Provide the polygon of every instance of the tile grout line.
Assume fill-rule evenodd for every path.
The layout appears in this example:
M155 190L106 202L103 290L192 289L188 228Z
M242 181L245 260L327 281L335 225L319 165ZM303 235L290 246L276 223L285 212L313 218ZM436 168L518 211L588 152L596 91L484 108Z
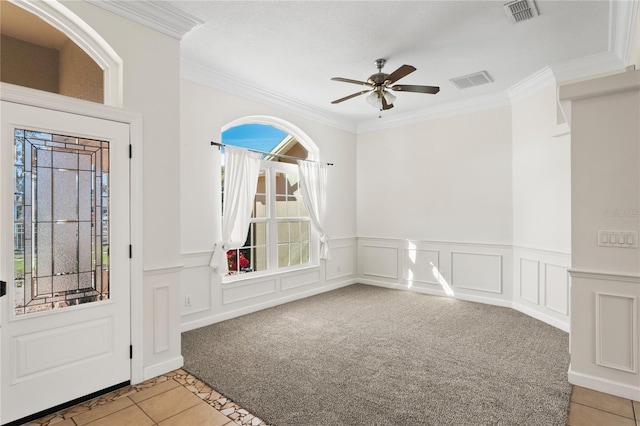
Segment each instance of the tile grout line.
M581 403L572 400L571 399L570 404L582 405L580 406L586 407L609 414L617 416L622 418L625 419L635 420L635 418L631 419L631 418L609 411L605 410L595 407ZM635 413L634 416L635 417Z

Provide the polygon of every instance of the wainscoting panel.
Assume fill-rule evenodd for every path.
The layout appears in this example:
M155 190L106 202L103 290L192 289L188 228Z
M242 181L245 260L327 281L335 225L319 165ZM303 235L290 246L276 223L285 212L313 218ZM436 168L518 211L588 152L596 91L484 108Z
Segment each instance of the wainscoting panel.
M461 288L486 292L497 293L502 293L502 255L457 252L451 252L452 287L457 288Z
M567 268L559 265L545 263L545 270L544 279L545 287L545 307L563 315L568 315L568 275Z
M568 376L570 383L629 399L640 400L640 372L638 367L640 347L640 325L638 315L638 300L640 300L640 276L623 275L606 272L587 271L572 269L568 271L571 277L570 293L571 303L571 320L572 330L570 334L571 362Z
M514 308L535 318L555 326L569 332L569 276L567 272L571 259L570 254L566 253L548 251L522 247L513 247L513 281L514 291L513 304Z
M153 287L153 303L154 307L153 316L153 322L154 326L153 331L153 343L154 353L157 354L169 350L170 346L170 338L169 334L170 330L170 315L171 309L170 307L169 286Z
M540 282L539 275L540 261L523 258L520 258L520 297L529 302L537 305L539 304Z
M596 364L606 367L633 373L637 373L637 341L638 337L637 320L637 298L605 293L596 292Z
M144 320L143 324L145 339L144 348L133 347L134 355L137 351L144 350L144 380L180 367L183 363L181 352L179 323L181 302L180 293L180 280L182 265L170 267L144 271Z
M267 295L272 294L276 292L276 279L268 279L270 280L247 283L228 283L223 285L222 292L222 304L225 305L245 301Z
M280 289L285 291L301 287L319 283L320 281L320 273L317 269L313 271L300 274L300 273L284 277L280 281Z
M364 275L368 276L384 278L395 280L399 278L398 271L398 248L394 247L386 247L380 246L364 245L362 248L362 270Z
M354 276L356 262L355 261L355 246L353 243L341 246L332 245L331 254L331 259L326 261L326 281L333 280L342 278L346 278Z
M208 267L212 252L186 253L182 255L185 266L182 272L181 295L180 303L182 304L180 327L181 331L186 331L229 319L355 283L356 253L357 241L355 237L331 238L331 259L327 261L322 260L319 265L297 270L288 270L274 274L248 274L224 279ZM191 306L185 306L185 296L190 296Z
M415 283L438 284L437 278L440 270L439 257L439 251L435 250L418 249L414 247L416 246L403 249L403 260L404 264L402 277L404 281Z

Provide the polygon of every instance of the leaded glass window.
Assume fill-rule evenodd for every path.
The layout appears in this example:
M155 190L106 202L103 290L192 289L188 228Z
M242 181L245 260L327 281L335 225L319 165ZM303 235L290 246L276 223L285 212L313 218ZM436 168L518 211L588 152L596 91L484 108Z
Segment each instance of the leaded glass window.
M22 129L14 131L15 162L14 167L14 314L19 315L109 299L109 142L92 140Z

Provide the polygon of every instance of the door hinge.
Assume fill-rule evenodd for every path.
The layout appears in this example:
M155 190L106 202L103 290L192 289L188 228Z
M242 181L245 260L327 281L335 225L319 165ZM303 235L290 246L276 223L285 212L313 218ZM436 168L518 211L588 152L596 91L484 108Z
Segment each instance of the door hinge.
M132 146L133 145L129 144L129 157L131 160L132 156Z
M134 358L133 357L133 347L134 346L130 345L130 359Z
M6 294L7 289L6 286L6 282L4 281L0 281L0 297L5 296Z
M129 245L129 257L131 260L132 256L132 245Z

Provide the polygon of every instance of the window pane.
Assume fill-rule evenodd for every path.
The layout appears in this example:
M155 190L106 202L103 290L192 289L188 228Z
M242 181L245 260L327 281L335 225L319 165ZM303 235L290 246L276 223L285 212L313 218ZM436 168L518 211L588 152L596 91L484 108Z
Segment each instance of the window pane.
M287 222L281 222L277 224L278 232L277 244L283 243L286 243L290 241L289 236L289 223Z
M292 218L299 217L299 215L300 217L298 205L299 207L298 201L295 196L289 196L291 197L287 197L287 217Z
M278 244L278 267L285 267L289 265L289 245L287 244Z
M300 240L300 222L291 222L290 225L290 241L295 242L301 241Z
M275 177L275 191L276 195L286 195L287 193L287 183L286 174L282 172L276 172Z
M301 248L299 243L293 243L291 244L290 245L290 259L289 261L290 265L297 265L301 263Z
M254 268L255 271L261 271L267 269L267 251L265 246L255 247Z
M266 245L267 241L267 223L256 223L252 225L254 229L254 238L253 245Z
M310 223L305 221L301 222L300 221L301 233L301 241L308 241L310 240L309 227Z
M309 263L310 261L309 248L309 244L310 243L306 242L301 244L301 263Z

